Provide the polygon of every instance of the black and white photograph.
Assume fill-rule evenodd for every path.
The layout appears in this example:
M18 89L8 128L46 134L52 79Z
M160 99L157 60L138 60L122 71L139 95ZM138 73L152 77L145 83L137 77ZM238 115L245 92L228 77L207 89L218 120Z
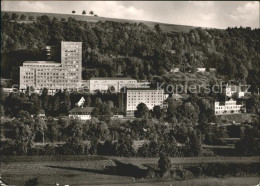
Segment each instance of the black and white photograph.
M1 0L1 58L0 115L1 119L0 136L0 186L86 186L90 185L147 186L260 186L260 1L73 1L31 0L27 1Z

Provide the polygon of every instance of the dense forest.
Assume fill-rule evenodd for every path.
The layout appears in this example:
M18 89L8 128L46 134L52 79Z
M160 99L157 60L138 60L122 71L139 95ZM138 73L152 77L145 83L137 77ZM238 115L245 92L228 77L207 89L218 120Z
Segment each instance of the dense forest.
M245 83L251 84L251 91L256 91L260 84L260 29L242 28L227 28L226 30L194 28L188 33L164 33L161 29L159 24L152 29L144 24L112 22L111 21L92 23L76 20L72 18L64 19L59 19L55 18L51 19L47 16L35 17L27 17L23 15L19 18L15 13L11 14L2 14L1 51L2 57L1 62L2 68L1 77L12 78L16 84L19 82L19 66L26 60L46 60L45 49L45 45L59 45L60 41L83 41L83 79L88 79L94 77L116 76L118 73L138 79L145 79L151 81L155 77L160 77L161 82L168 77L171 69L175 67L179 67L184 71L189 71L197 67L216 68L219 74L223 75L228 80L233 80ZM30 23L22 23L16 20L30 20Z

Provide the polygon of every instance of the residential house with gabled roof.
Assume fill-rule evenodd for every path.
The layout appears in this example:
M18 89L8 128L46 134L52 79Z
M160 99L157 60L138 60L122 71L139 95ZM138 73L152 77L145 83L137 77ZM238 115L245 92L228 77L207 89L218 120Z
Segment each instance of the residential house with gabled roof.
M91 114L94 108L95 107L77 107L73 108L73 109L69 111L69 117L75 119L86 120L90 120L91 118Z

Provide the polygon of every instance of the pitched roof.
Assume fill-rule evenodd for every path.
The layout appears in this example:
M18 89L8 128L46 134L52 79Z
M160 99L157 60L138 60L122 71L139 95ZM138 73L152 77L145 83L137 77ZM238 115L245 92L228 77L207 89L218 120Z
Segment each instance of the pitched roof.
M39 114L45 114L45 110L41 109L39 112Z
M85 99L82 95L81 97L77 99L77 102L79 102L82 98L85 102Z
M179 94L172 94L172 98L178 100L178 99L182 99L183 97Z
M93 111L94 107L77 107L73 108L73 109L68 112L70 113L91 113Z
M183 93L184 94L179 94L181 95L184 100L185 98L185 100L189 98L191 96L189 94Z

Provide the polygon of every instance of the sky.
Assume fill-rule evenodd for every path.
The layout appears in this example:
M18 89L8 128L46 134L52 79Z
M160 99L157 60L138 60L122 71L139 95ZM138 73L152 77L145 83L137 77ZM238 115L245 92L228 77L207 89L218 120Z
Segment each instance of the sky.
M242 26L245 27L259 28L260 20L259 13L260 9L258 1L183 1L2 1L2 11L18 11L37 12L58 13L71 14L72 10L76 10L76 14L81 14L84 9L88 12L92 10L96 14L101 17L105 17L125 19L130 19L152 21L173 24L186 25L217 28L238 27Z

